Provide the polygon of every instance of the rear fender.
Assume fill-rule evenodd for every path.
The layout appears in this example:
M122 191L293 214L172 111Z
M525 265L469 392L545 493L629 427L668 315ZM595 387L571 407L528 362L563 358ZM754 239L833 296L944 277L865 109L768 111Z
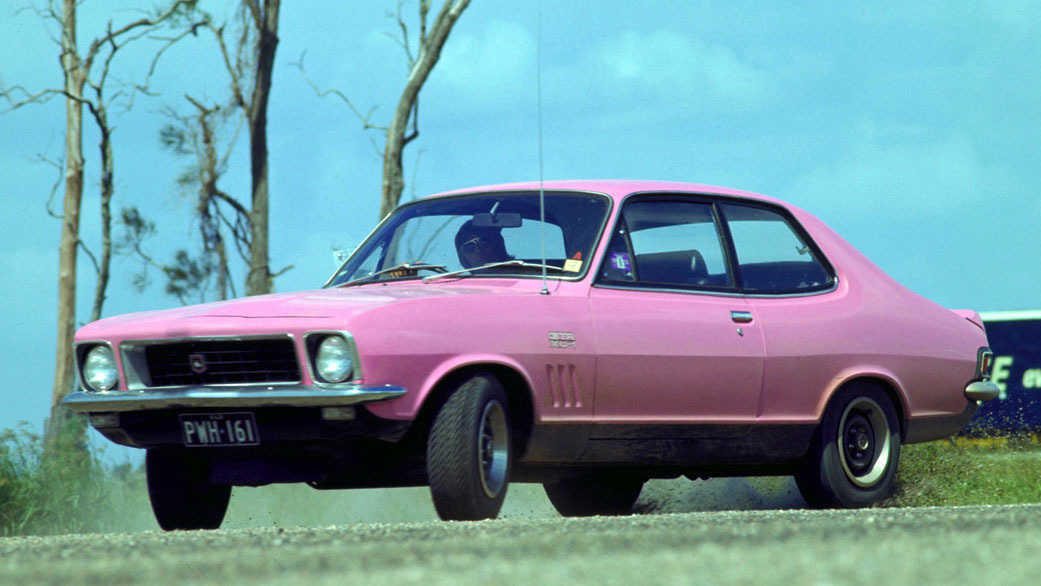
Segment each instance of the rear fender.
M870 382L880 385L893 401L901 427L902 435L906 430L908 421L907 419L910 407L905 393L896 376L892 373L884 369L845 371L835 377L832 384L816 407L816 419L818 423L822 420L825 411L828 405L837 392L848 385L860 382Z
M982 318L976 311L960 309L961 310L952 310L952 312L979 327L981 330L985 331L985 327Z

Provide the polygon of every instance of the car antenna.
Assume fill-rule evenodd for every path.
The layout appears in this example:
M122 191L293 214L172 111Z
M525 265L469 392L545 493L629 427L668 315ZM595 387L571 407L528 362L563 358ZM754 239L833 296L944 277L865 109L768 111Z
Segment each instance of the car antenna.
M542 112L541 77L541 37L542 31L541 22L542 16L540 11L538 18L537 27L537 112L538 146L539 188L540 228L542 278L542 289L540 294L549 295L547 284L547 259L545 229L545 216L543 162Z

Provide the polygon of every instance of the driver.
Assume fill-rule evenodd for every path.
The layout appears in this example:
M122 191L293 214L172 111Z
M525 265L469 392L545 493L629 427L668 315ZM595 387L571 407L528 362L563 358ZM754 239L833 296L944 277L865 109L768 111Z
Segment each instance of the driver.
M473 268L496 262L508 261L514 258L507 253L501 232L501 228L487 227L478 227L473 225L473 220L469 220L461 226L455 237L455 243L460 262L464 268Z

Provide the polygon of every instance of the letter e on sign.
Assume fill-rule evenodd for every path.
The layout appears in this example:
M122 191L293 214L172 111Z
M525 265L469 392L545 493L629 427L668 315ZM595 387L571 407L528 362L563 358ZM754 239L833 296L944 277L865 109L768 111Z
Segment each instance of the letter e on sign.
M991 379L1000 389L999 399L1003 400L1007 398L1007 386L1006 382L1010 375L1010 368L1013 362L1013 356L995 356L993 365Z

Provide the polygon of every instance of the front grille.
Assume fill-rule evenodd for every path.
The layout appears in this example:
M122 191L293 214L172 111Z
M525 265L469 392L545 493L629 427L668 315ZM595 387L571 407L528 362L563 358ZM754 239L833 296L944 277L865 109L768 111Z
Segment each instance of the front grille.
M292 339L286 338L235 340L193 340L180 342L153 344L144 349L151 387L227 384L289 383L301 381L300 369Z

